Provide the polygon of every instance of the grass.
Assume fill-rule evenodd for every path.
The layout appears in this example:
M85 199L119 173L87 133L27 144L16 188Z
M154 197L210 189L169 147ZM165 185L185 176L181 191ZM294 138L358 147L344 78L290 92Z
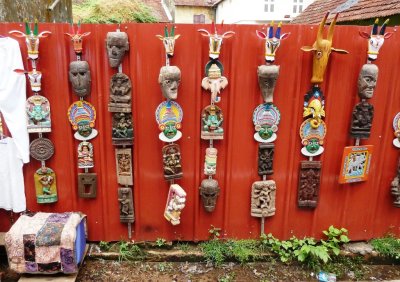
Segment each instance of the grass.
M386 257L392 258L398 260L400 260L400 238L396 238L394 235L389 233L384 237L371 240L370 242L374 249L382 255Z

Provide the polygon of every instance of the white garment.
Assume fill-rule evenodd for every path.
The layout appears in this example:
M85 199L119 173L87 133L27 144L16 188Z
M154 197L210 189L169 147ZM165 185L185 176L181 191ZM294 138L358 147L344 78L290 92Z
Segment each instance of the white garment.
M26 210L26 203L23 173L22 169L23 165L23 161L18 155L17 148L12 138L7 137L7 138L0 140L0 208L8 210L12 210L15 212L21 212Z
M24 163L29 163L29 138L27 130L27 125L25 108L26 96L26 80L25 75L14 72L14 69L24 69L19 45L18 41L8 37L0 38L0 112L2 113L5 122L14 140L17 149L15 152Z

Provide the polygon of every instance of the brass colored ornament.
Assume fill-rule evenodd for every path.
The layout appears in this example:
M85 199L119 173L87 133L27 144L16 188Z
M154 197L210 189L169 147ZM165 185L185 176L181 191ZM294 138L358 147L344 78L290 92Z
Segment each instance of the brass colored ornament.
M300 166L299 180L298 197L298 206L301 207L315 208L317 206L319 194L321 175L321 171L322 163L319 161L301 161Z
M50 139L44 138L38 138L34 140L33 140L30 145L30 155L35 159L39 161L45 161L49 159L53 156L54 152L54 146Z
M78 173L78 194L80 198L96 198L97 194L97 174L95 173Z
M47 167L43 167L38 169L34 175L34 180L36 193L37 203L42 204L49 203L53 203L58 201L57 191L56 184L56 176L53 170Z
M123 185L133 185L132 160L132 149L130 148L122 148L124 149L116 148L115 151L116 162L117 178L118 184Z
M133 202L132 189L130 188L118 188L118 199L120 207L120 222L127 223L133 223L135 219L134 212Z
M252 186L251 197L251 216L256 217L269 217L275 215L276 207L275 209L276 187L275 181L271 180L266 181L258 181L254 182Z

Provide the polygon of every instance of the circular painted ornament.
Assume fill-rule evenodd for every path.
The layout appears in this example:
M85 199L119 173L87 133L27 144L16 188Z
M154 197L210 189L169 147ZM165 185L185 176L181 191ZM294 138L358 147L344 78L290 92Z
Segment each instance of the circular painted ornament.
M68 112L68 118L73 127L73 129L77 131L73 136L78 140L84 141L92 139L96 137L98 133L96 129L94 129L96 117L96 111L93 105L86 101L79 100L75 102L69 107Z
M165 142L174 142L178 140L182 137L182 133L178 130L181 128L181 124L183 117L183 112L181 106L177 102L168 100L160 103L156 110L155 114L156 120L158 124L161 131L159 135L159 139Z
M302 144L305 146L301 149L301 153L306 156L316 156L322 154L324 150L323 146L325 136L327 131L326 124L321 120L318 127L314 128L312 123L314 119L310 118L302 123L300 127L300 136L302 140Z
M30 145L30 155L35 159L39 161L45 161L52 157L54 153L54 146L52 142L49 139L45 138L38 138L34 140L33 140Z
M393 145L398 148L400 148L400 139L399 141L400 135L400 112L398 113L397 113L393 120L393 124L394 134L396 138L393 141Z
M255 127L256 133L254 134L254 138L257 142L264 143L268 143L272 142L276 140L277 136L275 132L277 132L280 119L280 112L276 106L270 103L265 103L260 105L253 111L253 122Z

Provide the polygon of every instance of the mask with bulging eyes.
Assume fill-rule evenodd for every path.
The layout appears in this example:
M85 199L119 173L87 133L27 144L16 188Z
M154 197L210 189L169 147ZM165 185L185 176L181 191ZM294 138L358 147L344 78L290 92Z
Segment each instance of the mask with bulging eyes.
M200 193L203 204L204 207L207 212L211 212L215 210L216 203L220 190L218 183L215 179L205 179L201 182Z
M88 62L84 61L74 61L70 63L69 70L69 79L72 85L73 91L78 97L85 97L89 95L90 94L91 86L91 76Z
M124 32L108 32L107 34L106 45L110 66L114 68L114 67L118 67L121 62L126 51L129 50L129 46L128 37L126 33Z

